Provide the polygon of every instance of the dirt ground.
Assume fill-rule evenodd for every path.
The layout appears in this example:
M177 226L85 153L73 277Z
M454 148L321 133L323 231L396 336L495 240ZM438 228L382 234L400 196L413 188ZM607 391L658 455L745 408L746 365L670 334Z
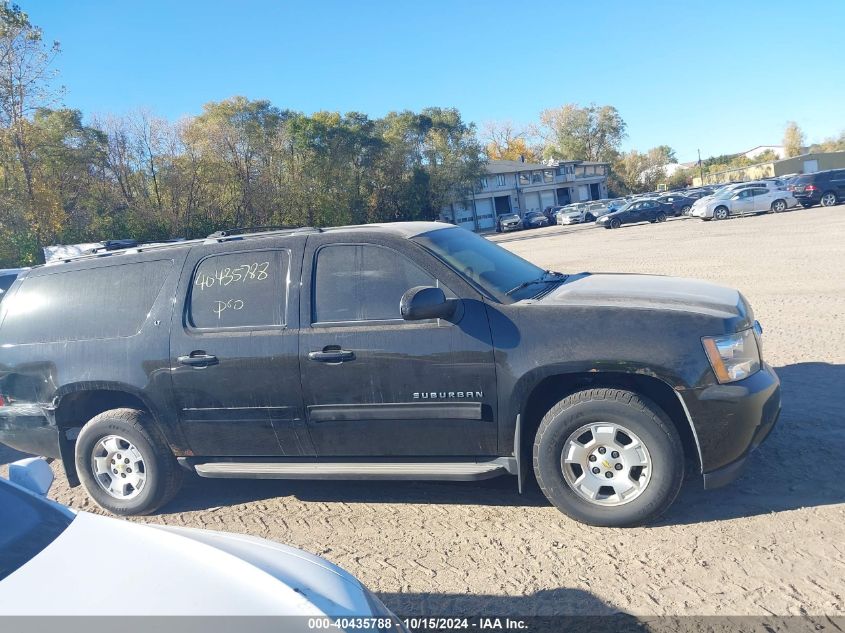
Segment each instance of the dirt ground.
M565 272L612 271L655 273L707 279L743 290L764 328L764 355L783 380L783 415L769 440L752 457L742 478L725 489L705 492L691 481L668 513L654 526L632 529L601 529L576 524L553 509L535 488L520 497L512 477L478 483L286 482L187 478L183 491L162 512L143 521L248 533L285 542L323 556L352 572L401 615L501 614L506 615L629 613L639 615L845 615L845 364L845 206L715 222L681 219L608 231L593 227L555 227L491 238L540 265ZM98 512L81 487L70 490L56 463L57 480L50 496L77 509ZM0 463L6 463L15 456L5 448Z

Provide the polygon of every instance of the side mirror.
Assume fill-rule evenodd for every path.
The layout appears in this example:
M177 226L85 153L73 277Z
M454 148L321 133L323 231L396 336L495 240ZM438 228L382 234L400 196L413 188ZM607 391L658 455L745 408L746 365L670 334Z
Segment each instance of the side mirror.
M49 490L54 478L52 470L44 458L34 457L20 460L9 465L9 481L29 490L41 496L45 496Z
M418 286L408 290L403 296L400 302L400 312L403 319L408 320L419 320L439 318L448 318L452 316L455 310L456 302L447 300L443 290L437 287Z

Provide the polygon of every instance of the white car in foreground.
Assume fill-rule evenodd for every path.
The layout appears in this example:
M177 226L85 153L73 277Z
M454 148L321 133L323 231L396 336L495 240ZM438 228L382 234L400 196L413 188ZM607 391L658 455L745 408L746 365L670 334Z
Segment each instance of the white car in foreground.
M690 217L697 217L703 220L722 220L732 216L763 213L768 212L781 212L796 205L797 201L788 191L761 186L752 186L743 188L726 190L711 197L702 198L694 203L689 213Z
M30 458L10 465L10 481L0 479L0 615L227 615L293 615L330 621L324 618L363 618L372 622L370 630L405 631L398 619L351 574L315 555L262 538L205 530L137 523L73 510L43 497L53 480L52 470L42 458Z

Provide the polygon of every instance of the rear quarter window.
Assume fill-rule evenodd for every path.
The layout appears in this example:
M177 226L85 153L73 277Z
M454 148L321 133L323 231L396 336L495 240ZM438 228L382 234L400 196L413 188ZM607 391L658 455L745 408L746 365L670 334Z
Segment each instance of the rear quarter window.
M26 344L128 337L139 333L173 265L171 260L150 261L62 271L57 270L25 277L14 296L3 301L5 316L0 327L0 338L4 344Z

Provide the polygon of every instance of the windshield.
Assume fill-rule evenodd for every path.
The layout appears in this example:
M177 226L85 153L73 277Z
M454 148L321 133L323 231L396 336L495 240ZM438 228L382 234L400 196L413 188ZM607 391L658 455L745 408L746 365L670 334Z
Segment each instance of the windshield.
M37 555L57 538L71 522L72 518L57 507L4 481L0 481L0 580L4 579Z
M415 241L434 253L460 274L495 297L503 299L508 291L525 282L541 278L546 273L543 269L510 252L481 236L462 228L451 228L435 230L415 237ZM537 293L537 287L532 287L514 294L516 299L521 294L532 295Z

